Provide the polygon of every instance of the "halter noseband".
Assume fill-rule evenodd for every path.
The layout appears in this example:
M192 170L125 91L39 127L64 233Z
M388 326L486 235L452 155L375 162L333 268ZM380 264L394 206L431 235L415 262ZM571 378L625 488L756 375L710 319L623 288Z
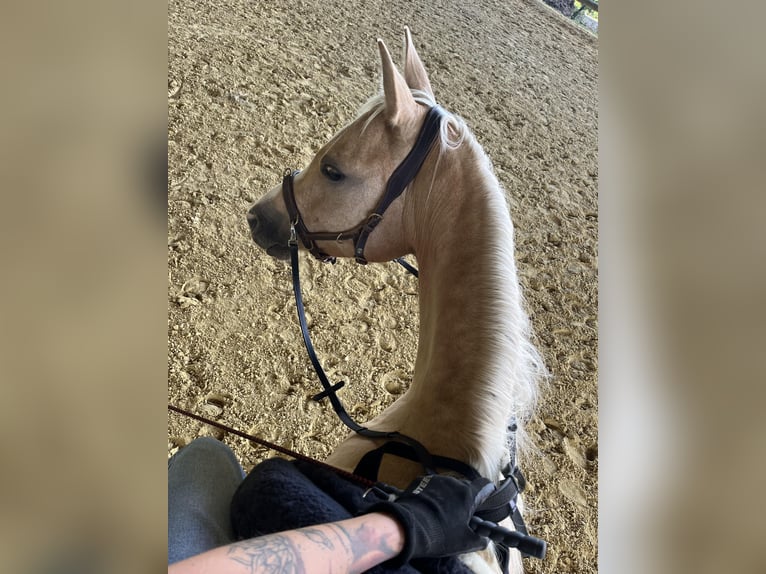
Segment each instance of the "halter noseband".
M314 257L324 262L334 262L336 258L323 252L315 242L324 240L337 241L351 239L354 243L354 257L359 264L366 264L367 260L364 255L365 246L369 236L378 224L382 221L384 212L404 191L420 170L440 130L442 110L439 106L434 106L429 109L414 146L405 158L397 167L388 180L385 193L374 209L362 223L348 230L337 232L312 232L307 229L300 214L294 197L293 178L298 172L291 169L285 170L282 185L282 193L291 223L291 235L289 243L297 242L298 236L306 248Z

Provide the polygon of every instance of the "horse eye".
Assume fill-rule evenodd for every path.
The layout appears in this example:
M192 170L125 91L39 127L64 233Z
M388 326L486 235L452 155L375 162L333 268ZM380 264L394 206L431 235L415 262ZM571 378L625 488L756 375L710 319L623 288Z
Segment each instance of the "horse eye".
M322 174L330 180L334 182L340 181L344 178L344 174L328 163L321 166L321 170Z

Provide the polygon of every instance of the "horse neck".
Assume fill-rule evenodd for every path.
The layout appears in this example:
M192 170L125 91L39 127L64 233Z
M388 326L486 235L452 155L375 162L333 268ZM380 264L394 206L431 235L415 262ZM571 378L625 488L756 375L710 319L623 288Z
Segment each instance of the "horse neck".
M439 160L429 160L420 179L414 184L410 202L413 242L420 271L419 289L420 331L415 373L409 394L418 433L433 452L467 461L485 476L495 476L507 453L507 426L509 419L529 394L529 378L524 370L528 362L523 355L527 346L527 320L522 308L513 255L513 228L502 192L481 149L471 141L457 149L449 151ZM433 183L427 173L437 173Z

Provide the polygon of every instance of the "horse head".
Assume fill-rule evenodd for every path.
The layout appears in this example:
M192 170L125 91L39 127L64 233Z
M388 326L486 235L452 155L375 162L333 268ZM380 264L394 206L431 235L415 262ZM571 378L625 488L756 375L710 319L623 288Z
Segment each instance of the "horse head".
M289 258L288 243L291 225L299 217L305 230L322 238L316 241L316 251L327 257L355 257L354 231L362 228L386 192L387 182L414 145L427 112L434 104L432 90L422 63L412 43L410 32L406 28L404 75L397 70L383 41L377 40L382 65L383 91L364 106L355 120L345 127L320 149L307 166L299 172L287 171L286 178L290 180L274 187L249 209L247 219L253 240L270 255L280 259ZM370 234L364 248L364 260L385 261L412 252L413 222L406 219L404 206L407 199L406 191L388 206L383 217L375 223L375 232ZM285 197L285 185L289 185L293 200Z

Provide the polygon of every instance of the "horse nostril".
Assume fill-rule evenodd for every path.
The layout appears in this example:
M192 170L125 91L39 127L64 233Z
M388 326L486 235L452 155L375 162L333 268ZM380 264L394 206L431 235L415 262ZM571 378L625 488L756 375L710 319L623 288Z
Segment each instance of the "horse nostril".
M255 231L259 228L260 224L259 219L256 214L251 211L247 212L247 221L251 231Z

